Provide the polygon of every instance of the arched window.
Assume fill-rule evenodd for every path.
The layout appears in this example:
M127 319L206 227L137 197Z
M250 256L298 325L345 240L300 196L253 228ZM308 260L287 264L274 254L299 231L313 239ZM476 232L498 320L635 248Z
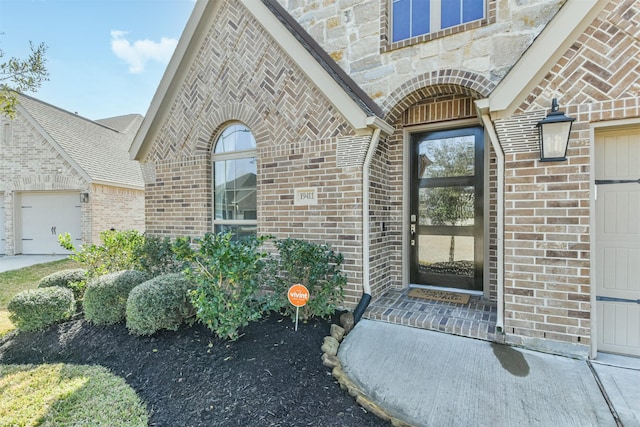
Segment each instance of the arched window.
M223 130L216 142L212 156L213 172L213 229L215 233L230 231L238 238L256 234L257 229L256 158L256 143L251 131L245 126L241 124L232 124Z

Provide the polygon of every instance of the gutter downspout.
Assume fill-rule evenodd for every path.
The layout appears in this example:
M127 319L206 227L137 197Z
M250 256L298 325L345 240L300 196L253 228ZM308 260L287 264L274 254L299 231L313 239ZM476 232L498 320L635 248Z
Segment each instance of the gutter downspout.
M362 212L362 258L363 270L362 279L363 295L358 305L354 311L354 325L358 322L369 304L371 299L371 289L369 281L370 277L370 268L369 264L370 250L370 241L369 237L370 233L369 202L370 204L370 166L379 142L381 133L381 129L377 126L373 132L367 151L363 166L363 176L362 181L363 185Z
M497 157L497 201L496 212L497 246L496 250L497 262L497 309L496 332L502 334L504 333L504 183L505 157L496 132L490 117L489 108L489 103L487 99L476 101L476 105L480 113L481 118Z

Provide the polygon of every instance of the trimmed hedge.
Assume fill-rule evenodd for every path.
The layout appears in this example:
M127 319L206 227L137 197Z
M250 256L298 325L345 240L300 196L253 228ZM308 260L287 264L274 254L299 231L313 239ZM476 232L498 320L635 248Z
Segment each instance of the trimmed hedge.
M86 283L85 284L87 269L77 268L79 269L69 269L56 272L44 277L39 281L38 288L43 288L55 286L66 288L72 290L75 300L82 300Z
M177 330L184 321L195 314L188 292L193 286L182 273L174 273L160 276L136 286L129 295L126 308L126 325L130 332L136 335L150 335L161 329Z
M11 299L8 304L9 318L14 325L19 329L25 331L42 331L52 324L69 319L74 314L76 305L73 293L69 288L57 287L52 287L31 289L20 292Z
M108 325L117 323L125 319L127 299L132 289L138 285L150 279L150 277L147 273L131 270L125 270L100 276L94 279L88 284L84 295L83 306L86 319L97 325Z

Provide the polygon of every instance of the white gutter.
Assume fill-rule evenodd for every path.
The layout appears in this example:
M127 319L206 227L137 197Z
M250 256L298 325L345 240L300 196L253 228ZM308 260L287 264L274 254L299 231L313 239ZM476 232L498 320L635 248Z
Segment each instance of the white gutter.
M499 140L489 113L489 99L483 99L475 101L476 106L478 109L484 126L497 157L497 191L496 214L496 234L497 246L496 250L497 264L497 310L496 333L504 333L504 184L505 180L504 176L505 164L504 153L500 144Z

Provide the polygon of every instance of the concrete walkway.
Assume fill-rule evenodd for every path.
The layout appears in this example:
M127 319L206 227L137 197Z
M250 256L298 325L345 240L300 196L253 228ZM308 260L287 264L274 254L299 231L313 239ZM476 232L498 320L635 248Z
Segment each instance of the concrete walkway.
M372 400L393 416L416 426L599 426L616 426L616 416L627 426L640 426L640 359L628 358L600 362L577 360L431 331L369 320L361 320L341 344L338 355L345 373ZM620 360L625 361L628 367L620 367ZM606 399L599 384L606 390Z
M69 255L16 255L14 256L0 256L0 273L6 271L14 270L37 264L46 263L67 258Z

